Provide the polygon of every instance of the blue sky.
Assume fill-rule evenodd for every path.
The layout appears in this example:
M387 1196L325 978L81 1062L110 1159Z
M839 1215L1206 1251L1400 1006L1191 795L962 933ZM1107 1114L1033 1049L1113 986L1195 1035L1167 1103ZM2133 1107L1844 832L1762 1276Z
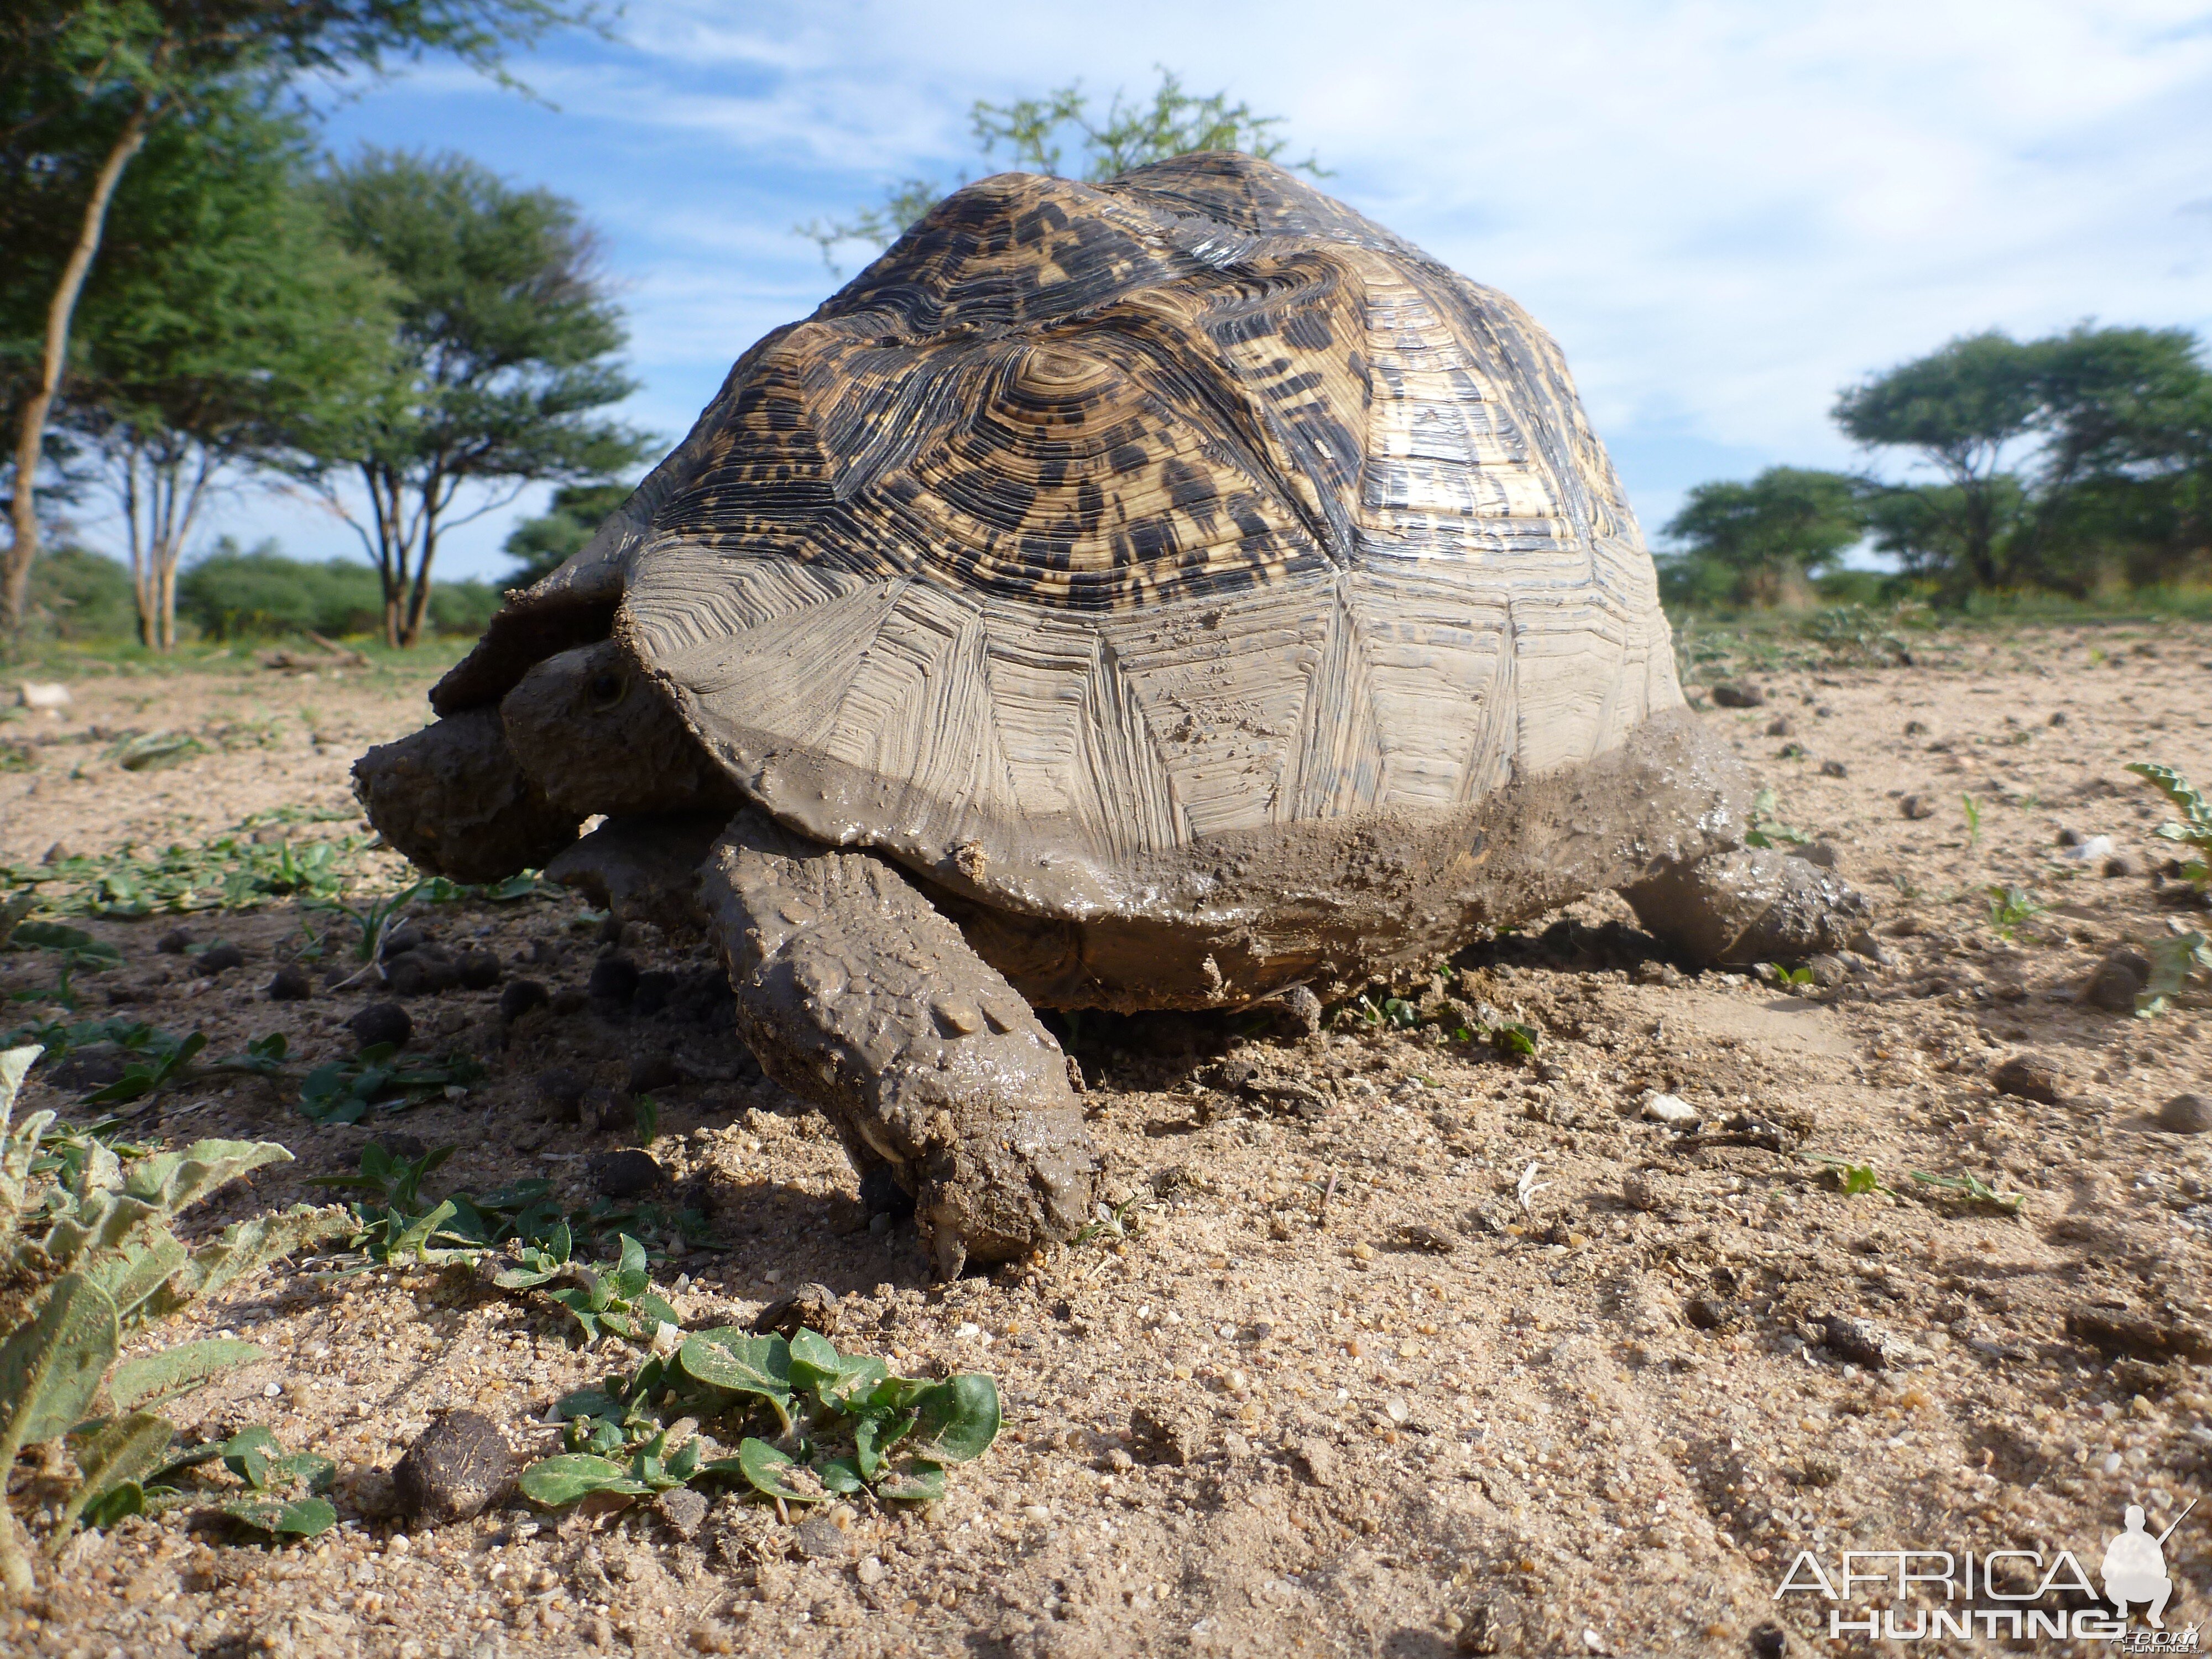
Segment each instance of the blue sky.
M556 108L527 101L449 65L429 64L336 106L330 143L465 151L515 180L573 196L598 229L633 333L628 358L644 386L623 413L673 442L744 347L774 325L805 314L836 285L793 222L863 205L901 177L989 173L968 132L968 108L1081 79L1097 93L1149 90L1157 63L1287 118L1282 132L1335 171L1325 186L1466 273L1510 292L1557 335L1650 533L1696 483L1776 464L1856 465L1826 417L1838 386L1963 333L1991 325L2033 335L2084 319L2212 328L2212 10L2200 0L1566 0L1547 7L1480 0L1401 0L1384 17L1340 0L1121 0L1118 4L632 0L613 41L572 34L515 66ZM211 527L317 557L355 551L351 532L308 503L252 493L229 500ZM541 490L452 534L442 574L497 575L501 537Z

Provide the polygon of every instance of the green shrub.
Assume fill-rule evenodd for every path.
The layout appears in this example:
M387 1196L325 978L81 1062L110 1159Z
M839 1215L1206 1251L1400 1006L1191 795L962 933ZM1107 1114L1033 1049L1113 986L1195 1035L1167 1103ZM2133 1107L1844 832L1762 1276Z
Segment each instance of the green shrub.
M274 1259L351 1230L345 1210L304 1206L237 1223L191 1247L172 1230L176 1216L231 1181L291 1155L275 1144L207 1140L173 1152L114 1145L94 1133L58 1124L51 1110L11 1123L17 1093L39 1048L0 1053L0 1589L17 1601L33 1589L31 1571L4 1496L16 1455L27 1447L64 1442L78 1473L60 1507L52 1541L58 1546L82 1517L102 1524L146 1506L150 1480L170 1468L175 1428L151 1409L265 1353L252 1345L223 1338L197 1341L118 1363L120 1340L131 1329L220 1291Z
M29 612L55 637L67 641L133 636L137 629L135 595L128 570L116 561L77 547L59 547L41 555L32 567L29 588Z
M270 541L245 551L228 537L183 572L178 585L178 611L206 637L217 640L312 631L332 637L372 631L381 626L382 600L376 574L365 564L338 559L318 564L285 558Z
M381 631L383 598L376 573L366 563L343 558L313 563L286 557L271 540L243 550L228 537L182 572L178 588L178 613L205 638L222 641L312 632L332 638ZM500 594L484 581L434 583L429 606L430 632L468 636L480 634L500 603Z
M484 581L471 580L434 583L428 609L429 632L440 635L473 637L482 634L502 601L502 592Z

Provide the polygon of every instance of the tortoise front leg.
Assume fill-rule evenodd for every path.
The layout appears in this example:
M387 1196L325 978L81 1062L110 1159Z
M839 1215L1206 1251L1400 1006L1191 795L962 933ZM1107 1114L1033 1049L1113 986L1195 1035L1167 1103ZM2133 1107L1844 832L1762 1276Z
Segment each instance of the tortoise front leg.
M769 1076L826 1112L862 1174L886 1165L916 1200L917 1221L940 1276L957 1276L964 1263L994 1264L1071 1237L1091 1212L1098 1165L1059 1046L1008 982L971 950L956 927L889 862L869 853L836 850L790 834L757 809L746 809L726 829L702 870L702 896L720 941L737 999L738 1028Z

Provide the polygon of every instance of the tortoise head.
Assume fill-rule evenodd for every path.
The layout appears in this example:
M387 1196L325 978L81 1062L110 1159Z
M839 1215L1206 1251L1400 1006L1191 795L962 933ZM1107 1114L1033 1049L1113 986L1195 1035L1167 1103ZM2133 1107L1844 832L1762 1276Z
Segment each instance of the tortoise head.
M453 712L397 742L370 750L354 767L355 789L372 822L391 844L421 867L465 881L488 881L546 863L574 841L581 820L596 813L619 817L702 809L732 811L740 800L734 787L678 716L666 696L616 640L604 639L556 652L531 666L501 701Z
M731 783L678 716L669 698L619 641L609 639L556 653L532 665L498 705L507 738L520 766L553 806L581 816L599 813L617 817L736 805L738 799Z

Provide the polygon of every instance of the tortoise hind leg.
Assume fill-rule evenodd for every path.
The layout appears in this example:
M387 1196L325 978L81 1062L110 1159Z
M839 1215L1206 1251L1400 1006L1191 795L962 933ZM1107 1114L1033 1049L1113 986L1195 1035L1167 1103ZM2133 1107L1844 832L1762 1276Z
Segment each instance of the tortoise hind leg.
M917 1221L940 1276L956 1276L964 1263L994 1264L1071 1237L1091 1212L1098 1168L1061 1051L1028 1006L894 866L869 853L833 849L790 834L756 809L746 809L726 829L702 870L702 896L727 960L741 1031L770 1077L828 1114L863 1176L886 1167L916 1200Z
M1702 964L1741 966L1763 961L1790 962L1849 947L1868 926L1869 909L1865 897L1829 871L1771 848L1741 848L1659 866L1622 890L1645 928Z

